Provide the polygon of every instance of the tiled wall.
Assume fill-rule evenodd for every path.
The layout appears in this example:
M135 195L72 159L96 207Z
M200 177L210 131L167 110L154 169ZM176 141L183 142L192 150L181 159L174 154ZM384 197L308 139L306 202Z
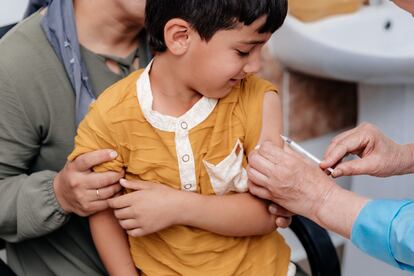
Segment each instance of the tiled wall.
M260 73L261 76L271 81L277 85L282 96L284 113L284 121L285 133L295 140L301 141L317 137L349 127L355 126L357 114L357 87L355 83L350 83L324 79L286 70L275 58L271 56L266 48L263 50L263 67Z

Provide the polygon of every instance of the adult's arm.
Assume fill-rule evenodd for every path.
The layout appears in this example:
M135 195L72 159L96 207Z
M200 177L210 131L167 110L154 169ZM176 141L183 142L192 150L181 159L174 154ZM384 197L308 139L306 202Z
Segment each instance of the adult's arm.
M52 171L43 171L30 174L30 166L39 151L39 135L30 122L29 118L16 95L12 83L4 80L4 74L3 79L0 83L0 195L0 237L11 242L15 242L29 238L37 237L48 233L59 227L66 222L68 216L56 201L53 186L53 180L57 173Z
M372 256L401 269L414 272L414 202L406 200L372 200L365 205L358 216L354 224L351 237L352 242L362 251Z
M45 235L59 228L68 220L70 211L80 214L88 214L104 208L100 206L92 206L88 203L92 200L93 190L89 197L83 192L86 188L79 184L84 182L96 185L104 183L101 177L95 176L91 179L88 172L79 172L78 168L87 163L82 161L66 166L58 178L56 171L48 170L33 172L32 164L38 156L42 142L42 129L35 126L32 121L33 117L24 106L22 96L16 92L16 85L12 76L9 76L7 71L0 68L0 74L2 78L0 82L0 208L0 237L10 242L16 242ZM67 209L62 208L64 204L57 199L58 194L61 199L65 198L68 203L66 205ZM107 160L111 158L107 152L101 159ZM77 177L72 177L74 172L78 172ZM102 204L106 209L106 202ZM59 185L58 191L54 188ZM45 108L43 105L37 108ZM73 205L69 202L78 203Z
M322 226L349 238L353 224L359 212L368 200L340 187L318 167L305 161L302 157L292 152L286 148L282 149L270 143L264 143L257 152L252 152L249 156L249 163L248 174L249 178L252 182L249 188L250 192L259 197L267 199L276 203L294 213L302 215L311 219Z
M413 271L414 249L414 203L410 201L397 201L375 200L371 201L352 192L341 188L337 185L317 167L309 164L291 152L287 152L267 142L258 151L250 154L250 167L248 171L249 177L255 183L250 186L250 190L253 194L272 201L295 213L308 217L323 227L351 239L356 246L366 253L402 269Z

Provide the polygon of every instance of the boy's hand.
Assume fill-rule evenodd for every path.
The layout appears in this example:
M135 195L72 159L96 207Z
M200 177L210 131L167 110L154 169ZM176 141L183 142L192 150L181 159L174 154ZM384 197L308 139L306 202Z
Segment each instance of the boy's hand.
M114 215L118 220L122 228L124 228L130 236L137 237L147 235L177 224L177 217L180 212L178 208L183 202L180 198L181 193L180 191L161 184L136 180L130 181L123 179L120 182L123 187L130 190L134 190L133 192L114 198L108 200L110 207L114 209Z

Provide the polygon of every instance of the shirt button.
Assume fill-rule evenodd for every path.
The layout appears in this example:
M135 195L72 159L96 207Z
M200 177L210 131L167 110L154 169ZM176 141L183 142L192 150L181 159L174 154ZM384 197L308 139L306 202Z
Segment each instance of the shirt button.
M187 154L186 154L182 156L182 161L184 162L188 162L190 160L190 156Z
M184 189L188 190L192 188L192 184L185 184L184 187Z
M183 122L182 121L180 125L181 127L181 128L185 130L186 129L188 128L188 124L184 121Z

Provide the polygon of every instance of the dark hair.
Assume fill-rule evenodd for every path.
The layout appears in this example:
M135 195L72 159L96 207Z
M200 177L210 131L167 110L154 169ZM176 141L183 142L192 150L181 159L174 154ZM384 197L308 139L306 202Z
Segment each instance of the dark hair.
M262 16L267 16L266 22L258 29L258 33L275 32L283 23L287 13L287 0L147 0L146 7L146 26L150 39L150 44L154 51L163 52L167 49L164 38L164 28L167 22L174 18L179 18L188 22L198 33L202 39L208 42L217 31L225 29L232 29L239 23L249 25Z

